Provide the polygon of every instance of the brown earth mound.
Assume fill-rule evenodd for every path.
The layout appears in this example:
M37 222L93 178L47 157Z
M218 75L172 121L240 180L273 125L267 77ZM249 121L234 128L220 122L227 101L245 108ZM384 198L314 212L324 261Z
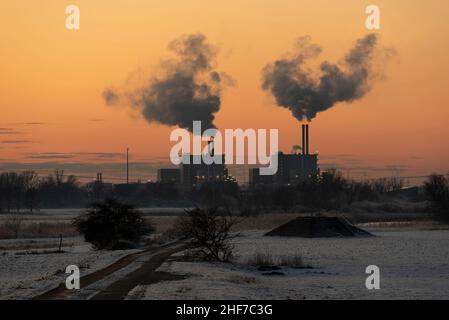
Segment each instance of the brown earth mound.
M372 236L372 234L355 226L345 219L337 217L298 217L280 226L265 234L265 236L299 237L313 238L326 237L347 237L368 236Z

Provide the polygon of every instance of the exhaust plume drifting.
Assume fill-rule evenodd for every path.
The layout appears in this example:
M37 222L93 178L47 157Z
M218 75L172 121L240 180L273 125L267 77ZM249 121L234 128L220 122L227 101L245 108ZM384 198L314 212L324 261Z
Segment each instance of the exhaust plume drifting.
M312 43L310 37L300 37L297 42L297 50L292 57L277 60L265 66L262 72L262 88L271 92L279 106L289 109L299 121L305 120L310 121L317 116L317 113L325 111L339 102L352 102L361 98L371 89L372 82L382 74L382 64L376 63L381 59L386 60L395 52L391 49L379 48L377 34L370 34L357 41L355 45L345 56L340 66L326 61L320 63L318 73L314 73L306 68L305 63L308 59L315 58L321 53L321 47Z
M193 34L179 37L169 44L168 49L175 54L176 59L165 60L161 63L162 75L158 77L151 77L145 85L131 91L120 94L109 88L104 90L103 95L106 104L110 105L118 101L121 96L125 97L131 106L138 109L146 120L150 123L154 122L170 126L174 125L192 131L192 122L200 120L203 128L215 128L214 121L214 114L219 111L221 104L220 94L224 86L232 84L232 79L227 75L214 70L214 66L217 50L207 42L207 38L201 34Z

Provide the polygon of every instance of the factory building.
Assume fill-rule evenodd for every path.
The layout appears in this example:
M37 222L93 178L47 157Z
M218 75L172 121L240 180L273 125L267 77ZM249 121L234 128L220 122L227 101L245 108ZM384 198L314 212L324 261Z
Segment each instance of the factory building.
M318 160L318 154L309 154L309 124L302 124L302 141L301 152L297 153L293 152L290 154L286 154L282 152L278 152L278 169L277 173L271 176L266 176L260 175L259 168L254 168L249 171L249 182L251 186L262 184L276 184L281 185L296 184L302 181L306 181L314 176L319 175Z
M189 159L189 163L180 163L180 182L183 186L188 187L193 187L197 186L203 182L220 180L221 181L227 180L229 178L227 169L225 165L225 155L222 155L222 163L220 164L213 163L209 164L204 163L201 155L183 155Z
M179 184L184 187L189 188L200 186L202 182L218 181L236 181L228 173L225 163L225 154L221 155L221 164L214 163L208 164L204 162L202 155L183 154L182 157L182 161L178 168L162 168L157 170L157 180L160 182L169 182ZM213 138L208 144L210 156L214 157Z

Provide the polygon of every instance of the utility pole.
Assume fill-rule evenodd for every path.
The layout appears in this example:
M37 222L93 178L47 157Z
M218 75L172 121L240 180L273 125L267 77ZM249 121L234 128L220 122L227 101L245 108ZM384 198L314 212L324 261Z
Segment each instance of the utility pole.
M129 184L129 148L127 148L126 153L126 183Z

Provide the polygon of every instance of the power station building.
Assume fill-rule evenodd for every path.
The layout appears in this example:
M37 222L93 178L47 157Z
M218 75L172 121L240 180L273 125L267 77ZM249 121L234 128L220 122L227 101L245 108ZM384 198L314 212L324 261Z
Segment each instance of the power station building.
M319 175L320 171L318 165L318 153L309 154L309 124L302 124L302 146L297 148L298 152L293 151L288 154L282 152L278 152L278 169L275 175L260 175L260 168L253 168L249 170L249 182L250 186L265 185L283 185L296 184L310 179ZM202 155L183 154L182 161L178 168L162 168L157 171L157 181L178 184L186 188L190 188L200 186L202 182L219 181L235 181L229 174L225 162L225 155L219 155L221 158L221 163L215 163L215 161L210 164L205 163ZM214 157L213 139L209 143L209 155Z
M302 144L300 153L296 153L286 154L282 152L278 152L278 169L276 174L269 176L260 175L260 168L254 168L249 170L249 183L253 186L263 184L274 184L281 185L296 184L300 182L308 180L315 176L319 175L318 158L318 154L309 154L309 124L302 124Z
M222 161L218 164L214 162L210 164L204 162L202 155L196 155L184 154L182 157L182 161L178 168L166 169L158 169L158 182L167 182L176 183L186 187L195 187L204 182L232 180L228 173L225 163L225 155L220 155ZM213 142L209 141L209 153L213 158L214 154L213 147Z
M180 182L183 186L188 187L195 187L203 182L214 181L223 181L228 179L228 170L225 165L225 155L221 155L222 159L220 164L213 163L209 164L204 163L201 155L184 155L184 159L188 158L190 162L184 161L180 165Z

